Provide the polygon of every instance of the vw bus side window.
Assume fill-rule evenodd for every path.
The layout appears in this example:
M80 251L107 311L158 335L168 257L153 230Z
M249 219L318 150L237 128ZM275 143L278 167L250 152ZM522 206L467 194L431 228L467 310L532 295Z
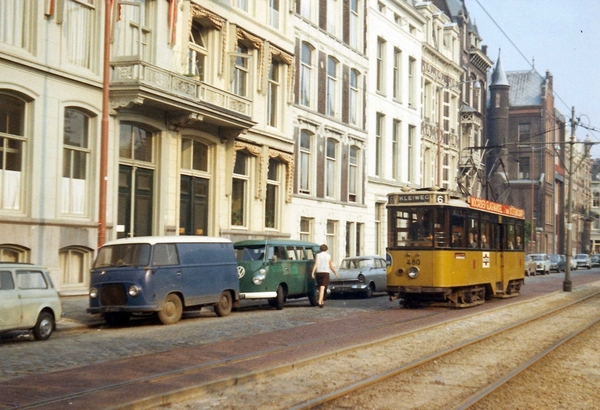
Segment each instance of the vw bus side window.
M313 249L311 248L305 248L305 253L306 257L304 259L310 260L314 260L315 259L315 255Z
M250 247L236 248L235 251L237 261L250 261L263 260L265 256L265 246L257 246L255 247Z
M179 259L176 246L173 244L169 244L159 243L155 245L153 260L153 266L160 266L179 265Z
M294 246L288 246L287 248L287 252L288 260L295 260L300 259L296 257L296 251Z
M126 266L147 266L149 262L151 246L148 244L126 244L122 245L105 246L101 248L95 261L93 267L93 269L105 267Z

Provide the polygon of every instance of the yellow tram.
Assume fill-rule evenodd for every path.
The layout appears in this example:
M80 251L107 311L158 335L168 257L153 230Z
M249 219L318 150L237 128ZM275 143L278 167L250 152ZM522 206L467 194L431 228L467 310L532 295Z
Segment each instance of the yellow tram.
M436 188L428 188L388 194L388 206L387 291L391 300L399 298L402 306L413 307L423 304L457 307L467 307L480 304L493 297L512 297L518 295L524 282L524 251L523 246L524 210L474 197L459 197L454 193Z

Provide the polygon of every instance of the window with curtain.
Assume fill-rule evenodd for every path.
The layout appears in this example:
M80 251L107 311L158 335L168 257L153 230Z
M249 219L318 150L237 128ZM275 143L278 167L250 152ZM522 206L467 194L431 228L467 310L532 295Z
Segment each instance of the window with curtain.
M63 31L63 35L66 41L67 58L70 63L89 69L93 69L94 59L94 45L96 41L96 25L95 21L97 14L95 7L94 0L67 0L65 4L64 19L62 27Z
M353 69L350 72L350 84L349 107L349 117L351 125L358 125L359 119L359 90L358 86L359 80L359 72Z
M312 62L313 50L311 46L307 43L303 41L301 52L300 81L300 104L309 107L311 106L311 95L312 73Z
M265 227L275 229L278 225L278 211L280 203L281 181L282 179L281 174L283 166L280 162L272 158L269 161L267 179L265 206Z
M360 33L359 29L360 25L359 10L359 0L350 0L350 30L349 28L350 36L350 46L356 49L358 46L358 34Z
M208 34L208 30L197 21L193 21L189 34L188 65L187 70L189 75L197 77L199 81L205 81L206 60L208 53L207 48Z
M326 102L326 114L332 116L336 116L337 106L337 74L338 64L336 60L332 57L328 57L327 69Z
M153 13L153 1L139 0L123 0L115 3L115 7L119 9L119 17L115 22L112 47L113 57L126 57L129 59L138 59L147 62L150 58L152 35L152 28L151 24Z
M385 40L378 38L377 41L377 56L376 79L376 90L379 92L385 92Z
M0 210L21 210L22 173L24 168L25 122L26 106L25 101L8 94L0 93Z
M239 44L237 50L237 52L234 59L232 84L232 92L237 95L244 97L248 97L249 59L248 49L246 46Z
M326 197L334 198L336 194L337 180L337 143L333 138L329 138L326 143L326 187L325 193Z
M2 0L0 3L0 42L31 51L34 36L33 15L32 13L36 11L36 7L33 7L29 2L21 0Z
M246 199L248 187L249 173L249 158L247 154L241 151L237 151L236 156L233 174L232 188L231 219L231 225L236 226L246 226Z
M350 202L357 202L358 197L359 185L359 149L355 146L351 146L349 152L349 158L348 181L348 190L349 198L348 198Z
M267 102L267 124L272 127L278 127L278 112L279 114L278 105L280 100L279 96L280 90L280 75L281 65L276 61L272 61L269 71L268 81Z
M82 111L74 108L66 108L64 116L63 143L63 163L62 186L62 212L66 214L83 215L86 213L86 196L89 188L87 183L90 158L89 138L90 128L90 119L88 115Z
M299 153L299 192L305 194L310 194L311 192L310 186L311 186L311 162L312 155L311 151L312 143L312 135L306 130L301 130L300 136Z
M269 0L269 24L273 27L277 29L279 28L280 12L280 1L278 0Z

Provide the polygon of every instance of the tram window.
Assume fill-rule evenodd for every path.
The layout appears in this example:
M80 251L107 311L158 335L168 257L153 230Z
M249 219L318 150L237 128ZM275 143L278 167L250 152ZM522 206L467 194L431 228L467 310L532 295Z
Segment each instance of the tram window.
M451 233L452 237L452 241L451 246L454 247L465 247L465 218L462 216L452 215L450 219Z
M524 227L521 225L516 225L515 228L515 234L516 232L515 239L515 249L519 250L523 249L523 241L522 241L524 233Z
M438 209L435 214L434 232L435 242L436 247L449 247L448 238L448 225L446 221L447 211L443 209Z
M515 226L511 224L510 225L506 224L508 225L504 225L505 239L506 241L505 248L511 250L515 249L516 238L515 227Z
M467 220L467 232L468 230L467 239L468 242L466 247L474 249L479 248L479 220L472 217L468 217Z
M390 243L396 246L421 247L431 248L433 245L433 233L432 229L433 213L432 209L416 208L410 208L405 211L391 212L390 215L392 222L395 227L390 234L389 238L391 239Z
M490 223L487 221L481 221L480 227L479 246L482 249L490 249L490 242L489 242L491 230L490 227Z

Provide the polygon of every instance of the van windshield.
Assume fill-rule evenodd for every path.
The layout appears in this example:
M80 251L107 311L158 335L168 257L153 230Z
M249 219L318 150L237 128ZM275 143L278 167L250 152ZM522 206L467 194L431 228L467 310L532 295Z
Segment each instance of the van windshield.
M247 247L243 247L235 248L236 258L237 261L250 261L263 260L265 256L265 245L259 245L257 246Z
M149 263L150 252L151 246L148 244L122 244L116 245L105 246L101 248L92 268L131 266L147 266Z

